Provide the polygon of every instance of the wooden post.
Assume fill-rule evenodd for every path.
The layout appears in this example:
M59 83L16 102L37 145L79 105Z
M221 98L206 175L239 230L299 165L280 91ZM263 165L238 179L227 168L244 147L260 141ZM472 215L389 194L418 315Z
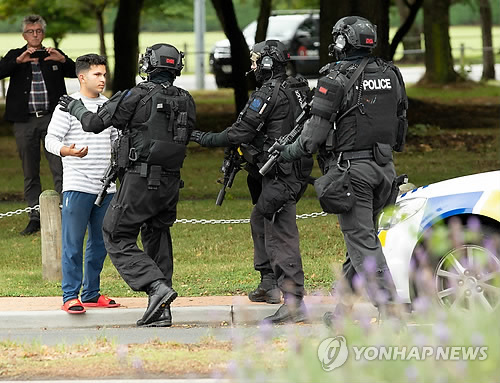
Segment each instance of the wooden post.
M62 245L62 231L60 203L60 194L53 190L46 190L39 196L40 205L41 233L42 267L42 275L43 279L53 281L62 281L62 267L61 263Z

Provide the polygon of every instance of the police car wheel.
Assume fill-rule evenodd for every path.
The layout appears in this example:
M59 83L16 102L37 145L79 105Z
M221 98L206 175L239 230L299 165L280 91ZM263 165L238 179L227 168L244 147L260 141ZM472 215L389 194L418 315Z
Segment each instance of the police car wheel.
M432 240L428 241L427 244L420 243L414 254L414 266L410 282L412 303L416 303L416 298L428 299L442 307L467 311L477 309L490 312L500 307L500 261L499 257L500 245L498 238L500 234L500 229L495 230L492 226L481 225L478 231L463 227L461 232L448 223L445 235L441 234L447 241L440 241L444 246L438 250L442 255L431 254L430 244Z

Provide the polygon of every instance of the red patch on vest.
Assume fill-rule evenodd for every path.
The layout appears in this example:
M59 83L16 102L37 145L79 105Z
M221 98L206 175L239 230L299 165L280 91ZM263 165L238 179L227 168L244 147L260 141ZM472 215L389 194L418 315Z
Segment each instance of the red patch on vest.
M319 92L324 94L326 95L328 91L327 89L321 86L318 90L319 90Z

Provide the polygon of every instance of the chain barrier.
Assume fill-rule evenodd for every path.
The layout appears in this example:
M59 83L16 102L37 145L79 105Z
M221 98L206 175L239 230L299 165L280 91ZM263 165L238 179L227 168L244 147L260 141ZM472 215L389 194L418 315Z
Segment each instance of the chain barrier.
M40 209L39 205L35 205L34 207L28 207L24 209L19 209L15 211L4 213L0 213L0 219L6 217L10 217L15 215L19 215L23 213L28 213L32 211L33 210L39 211Z
M247 218L247 219L188 219L177 219L174 223L189 224L240 224L244 223L247 224L251 221ZM15 211L11 212L4 213L0 213L0 219L6 217L10 217L15 215L19 215L23 213L28 213L34 210L40 211L39 205L32 207L28 207L24 209L19 209ZM314 212L298 215L296 215L296 219L303 219L314 218L323 216L327 216L328 214L324 212Z

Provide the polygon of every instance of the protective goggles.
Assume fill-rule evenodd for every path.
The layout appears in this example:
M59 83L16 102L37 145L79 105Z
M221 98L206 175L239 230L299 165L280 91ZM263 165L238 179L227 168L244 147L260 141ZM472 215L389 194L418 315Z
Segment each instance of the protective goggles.
M252 51L250 53L250 59L252 62L256 62L261 59L262 56L261 53Z

